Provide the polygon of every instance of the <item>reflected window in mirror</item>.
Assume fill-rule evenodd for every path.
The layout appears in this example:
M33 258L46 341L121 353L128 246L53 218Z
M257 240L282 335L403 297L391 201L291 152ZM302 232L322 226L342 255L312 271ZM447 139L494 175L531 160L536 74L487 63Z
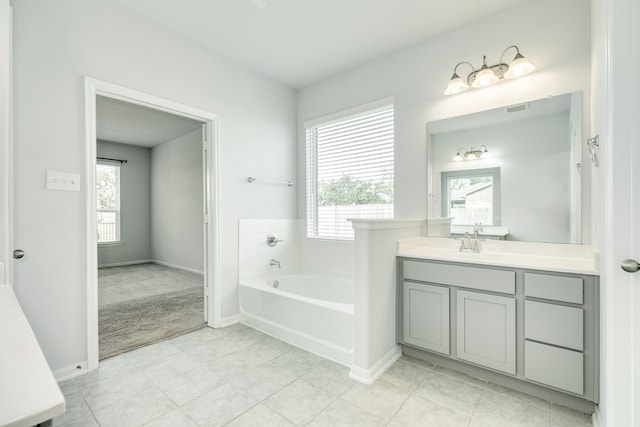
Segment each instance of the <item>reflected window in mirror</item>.
M500 179L500 168L485 168L481 169L454 171L445 171L441 173L442 193L443 197L442 210L442 216L452 218L451 225L472 225L478 223L485 225L500 225L500 208L501 204Z

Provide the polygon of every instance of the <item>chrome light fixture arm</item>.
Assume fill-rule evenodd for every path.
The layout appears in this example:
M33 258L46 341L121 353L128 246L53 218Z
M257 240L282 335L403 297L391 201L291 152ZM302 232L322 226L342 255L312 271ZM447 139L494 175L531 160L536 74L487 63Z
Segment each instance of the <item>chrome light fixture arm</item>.
M483 56L483 63L480 69L476 70L474 66L468 62L464 61L458 63L454 68L454 72L446 90L444 95L453 95L467 90L470 86L476 88L486 87L495 83L504 78L508 79L521 77L533 71L536 68L528 62L520 52L516 45L512 45L504 49L497 64L491 66L487 65L486 56ZM457 71L458 67L463 64L467 64L471 67L472 71L467 77L466 82L458 75ZM512 49L516 49L516 54L510 65L503 62L505 54Z

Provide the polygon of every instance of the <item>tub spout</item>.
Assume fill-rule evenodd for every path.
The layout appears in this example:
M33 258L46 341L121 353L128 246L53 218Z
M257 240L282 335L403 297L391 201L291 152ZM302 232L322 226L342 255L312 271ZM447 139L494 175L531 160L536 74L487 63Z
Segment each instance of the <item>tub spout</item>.
M270 266L278 266L276 267L281 268L281 264L278 260L272 259L271 259L269 263Z

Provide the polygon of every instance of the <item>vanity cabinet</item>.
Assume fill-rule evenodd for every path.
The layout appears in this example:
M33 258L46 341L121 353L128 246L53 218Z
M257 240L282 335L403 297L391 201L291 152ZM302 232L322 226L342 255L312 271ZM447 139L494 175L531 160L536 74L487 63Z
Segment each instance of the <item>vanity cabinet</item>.
M579 277L567 277L550 274L524 273L524 336L525 340L524 359L524 378L580 395L584 394L585 341L584 279Z
M597 276L436 260L398 257L398 340L407 354L464 371L549 400L580 408L582 402L598 402L598 280Z
M422 283L415 283L405 282L403 291L405 308L403 322L404 338L406 342L415 346L444 354L449 356L449 288L441 286L435 286Z
M456 321L457 335L457 358L510 374L516 374L516 321L515 298L461 290L457 290L457 317Z

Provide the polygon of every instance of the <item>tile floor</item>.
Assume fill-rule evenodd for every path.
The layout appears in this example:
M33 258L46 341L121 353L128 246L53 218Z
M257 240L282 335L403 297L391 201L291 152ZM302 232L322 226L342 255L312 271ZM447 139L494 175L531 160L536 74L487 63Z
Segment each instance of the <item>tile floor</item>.
M49 423L55 426L181 427L214 426L470 426L486 427L507 426L591 426L590 416L437 366L404 356L398 361L372 386L351 381L347 368L296 348L238 323L222 330L206 328L102 361L98 370L60 384L67 401L67 413Z

